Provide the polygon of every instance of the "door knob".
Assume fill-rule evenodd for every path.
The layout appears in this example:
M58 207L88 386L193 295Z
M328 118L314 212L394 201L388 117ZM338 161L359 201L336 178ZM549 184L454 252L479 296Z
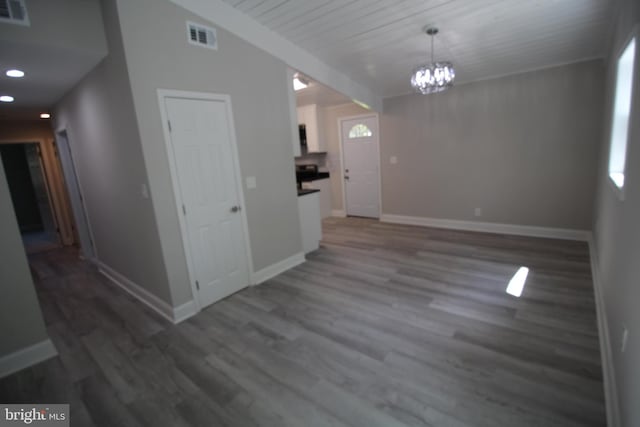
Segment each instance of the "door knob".
M241 209L241 207L239 206L233 206L231 209L231 211L232 213L236 213L240 211Z
M344 178L345 180L349 180L349 176L345 175Z

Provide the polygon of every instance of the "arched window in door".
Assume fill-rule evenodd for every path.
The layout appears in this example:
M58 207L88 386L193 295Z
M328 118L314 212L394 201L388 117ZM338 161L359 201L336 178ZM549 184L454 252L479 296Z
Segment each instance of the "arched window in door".
M349 139L369 137L373 136L372 135L372 131L365 125L361 123L353 126L350 130L348 135Z

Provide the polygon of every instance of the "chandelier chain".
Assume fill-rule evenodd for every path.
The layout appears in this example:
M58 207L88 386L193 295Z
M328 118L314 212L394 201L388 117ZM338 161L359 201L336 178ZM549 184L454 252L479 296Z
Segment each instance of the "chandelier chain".
M431 63L434 63L434 35L430 35L431 43Z

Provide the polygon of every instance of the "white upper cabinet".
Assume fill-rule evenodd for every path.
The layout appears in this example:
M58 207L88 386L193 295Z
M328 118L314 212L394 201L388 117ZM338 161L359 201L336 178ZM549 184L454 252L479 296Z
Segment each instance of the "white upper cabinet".
M306 125L307 147L307 152L312 153L323 153L327 152L327 144L324 135L324 127L321 110L315 104L299 107L297 108L298 123Z

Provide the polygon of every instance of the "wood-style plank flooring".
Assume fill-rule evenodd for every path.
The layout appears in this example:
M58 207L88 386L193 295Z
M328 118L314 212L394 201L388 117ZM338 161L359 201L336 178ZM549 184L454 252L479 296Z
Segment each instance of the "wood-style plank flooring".
M587 245L576 242L451 231L379 223L373 220L333 218L325 221L322 248L308 256L307 262L259 286L248 288L210 307L180 325L172 325L109 282L68 248L30 256L30 261L48 330L60 356L0 380L0 402L70 403L73 426L435 426L452 427L475 426L602 426L606 424L594 300ZM531 270L521 299L504 293L509 280L521 265Z

